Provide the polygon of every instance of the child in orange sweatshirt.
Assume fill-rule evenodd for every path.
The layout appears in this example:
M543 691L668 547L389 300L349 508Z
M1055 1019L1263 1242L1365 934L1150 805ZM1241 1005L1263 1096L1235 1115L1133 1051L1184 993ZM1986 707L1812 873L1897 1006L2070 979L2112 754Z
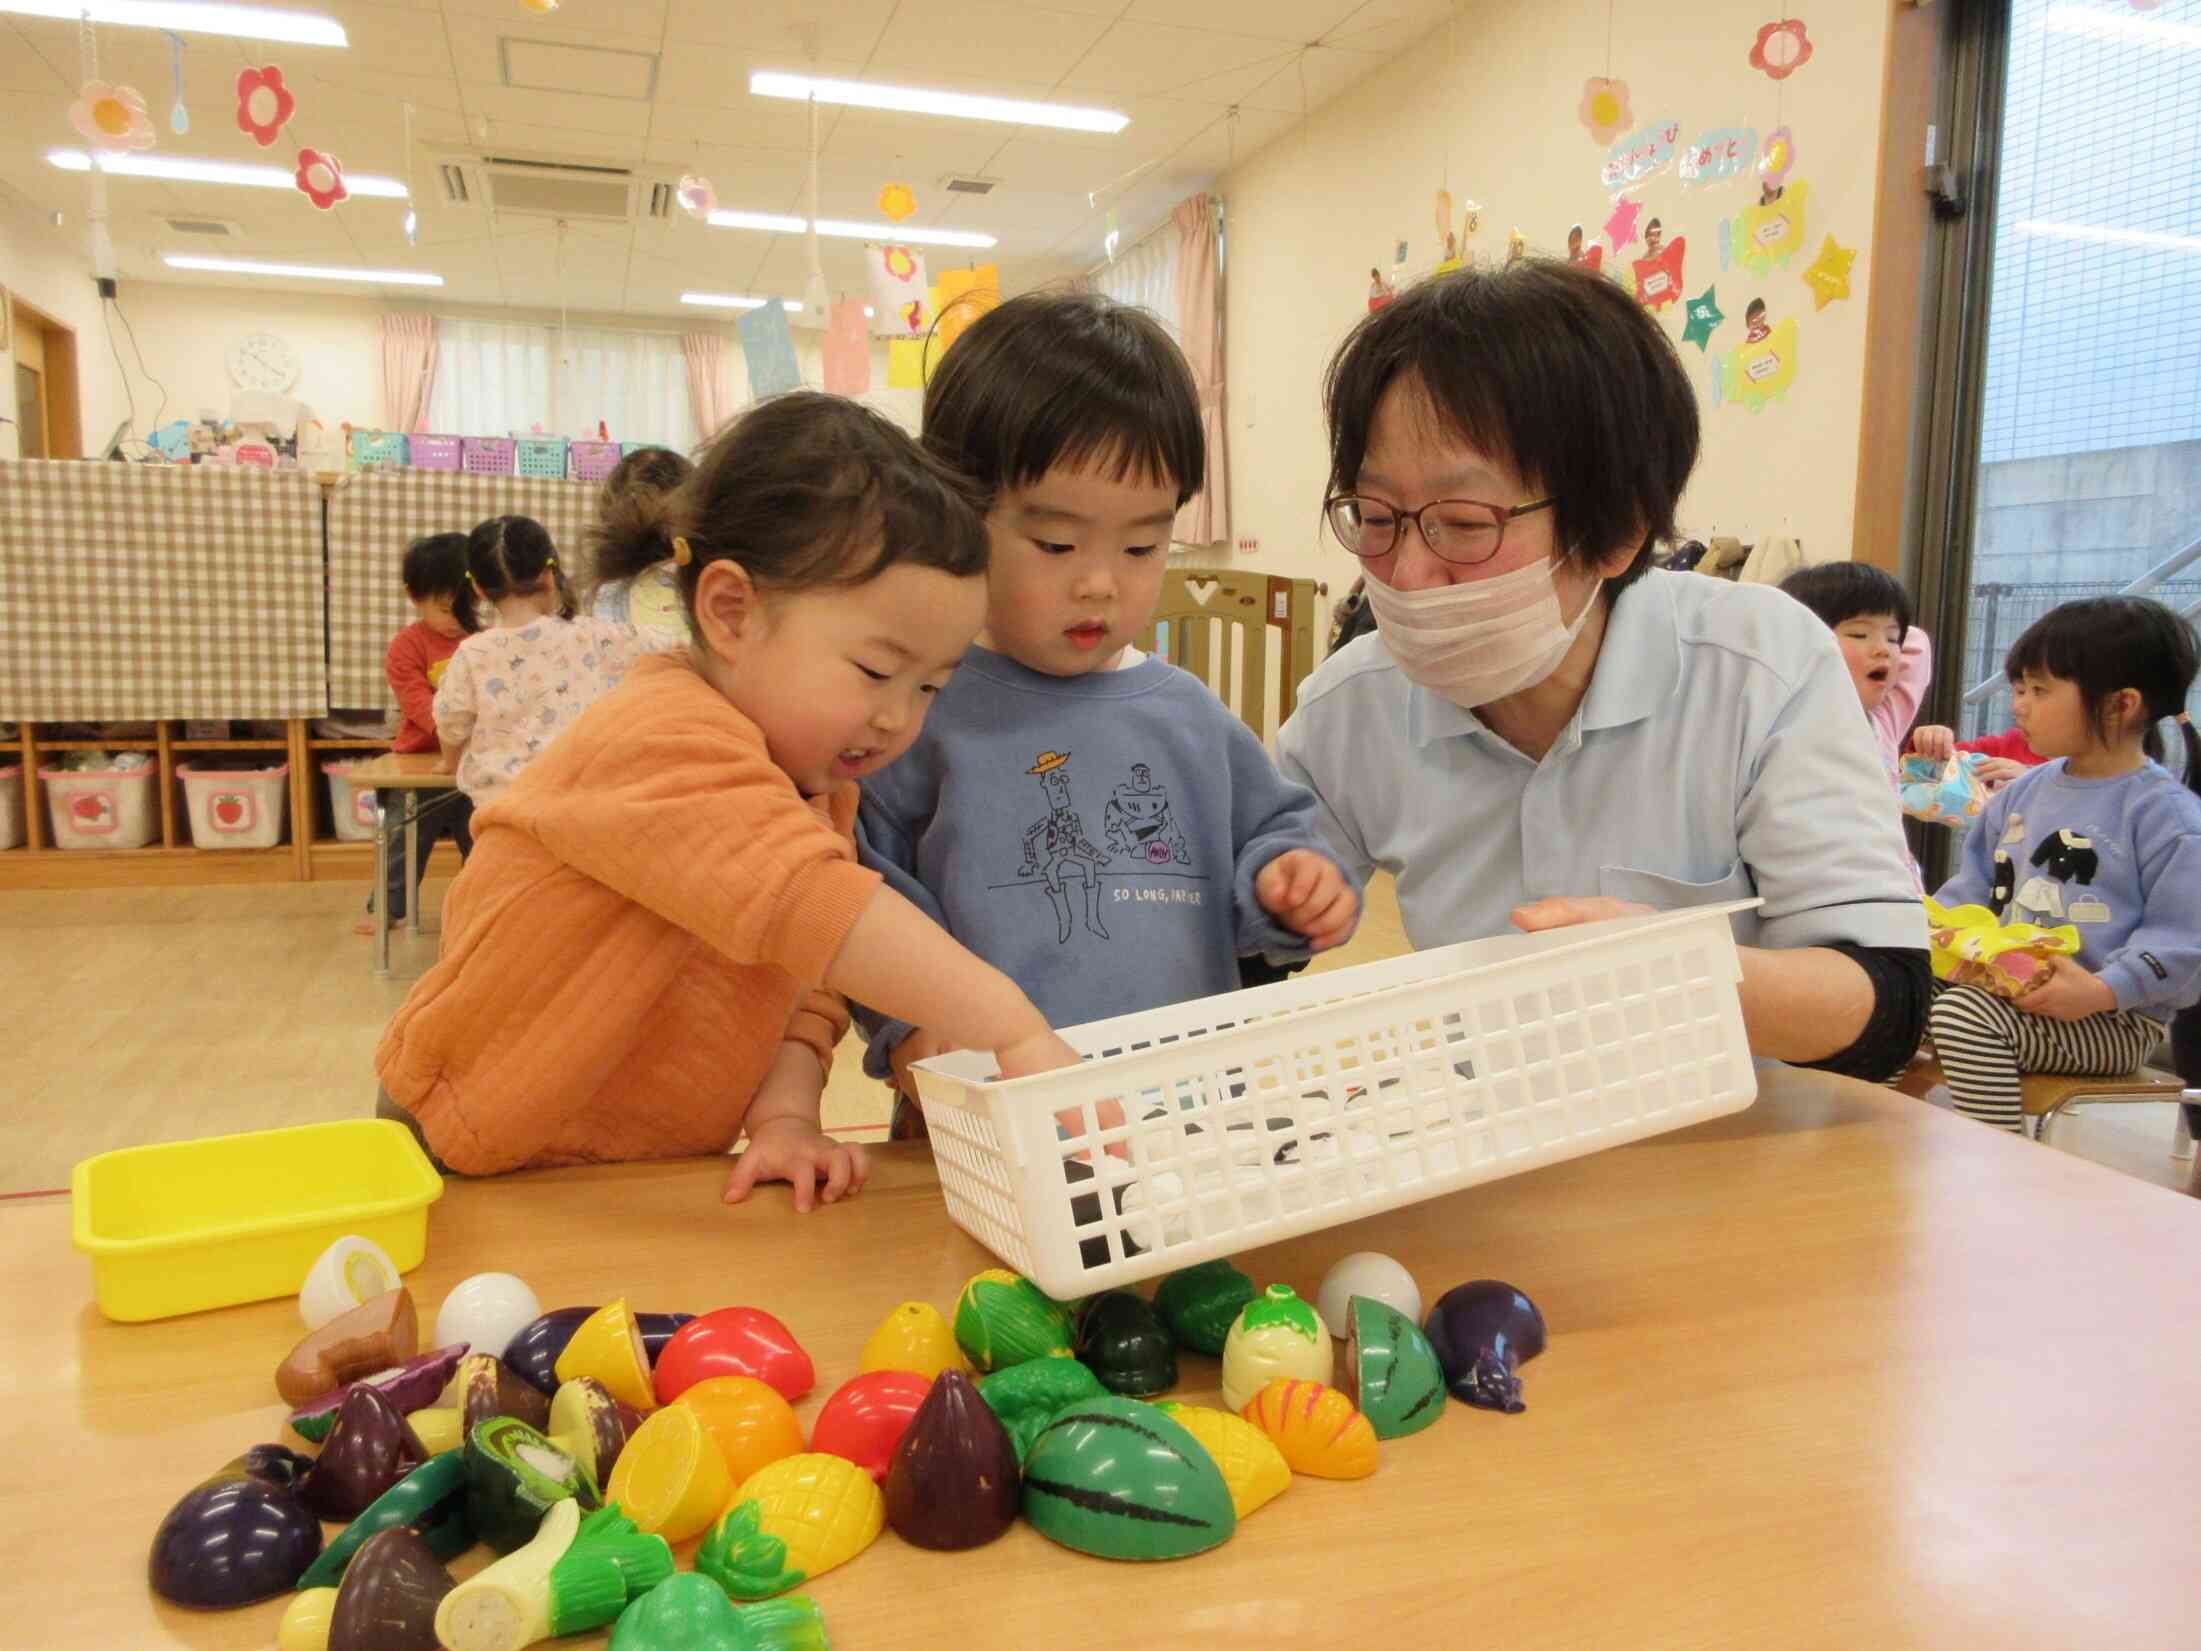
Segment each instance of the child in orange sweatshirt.
M693 479L674 494L635 499L623 532L666 534L696 637L693 653L651 655L568 729L475 819L477 851L446 900L442 954L394 1017L375 1054L385 1111L408 1119L437 1158L462 1173L720 1152L745 1139L726 1197L739 1202L759 1180L790 1180L800 1211L862 1186L863 1151L821 1133L818 1112L827 1064L848 1020L844 993L994 1054L1005 1077L1071 1065L1078 1057L1008 978L974 956L856 861L851 833L859 781L905 751L985 615L988 534L970 486L880 416L843 399L801 391L758 404L717 438Z

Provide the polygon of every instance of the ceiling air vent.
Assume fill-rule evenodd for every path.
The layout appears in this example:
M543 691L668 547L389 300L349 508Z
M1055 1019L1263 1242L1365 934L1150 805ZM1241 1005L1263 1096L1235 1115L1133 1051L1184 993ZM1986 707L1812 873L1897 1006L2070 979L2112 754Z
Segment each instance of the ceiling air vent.
M495 155L484 156L480 165L490 204L495 211L576 220L626 222L632 217L636 204L637 180L629 168Z
M676 201L675 185L661 181L652 184L647 216L654 220L669 220Z
M233 222L207 219L185 218L169 218L164 221L171 232L182 235L225 238L235 237L241 234L240 226Z
M950 193L981 196L989 194L1000 180L975 176L946 175L942 180L943 188Z
M466 166L453 162L441 162L437 170L444 200L448 205L469 206L475 203Z

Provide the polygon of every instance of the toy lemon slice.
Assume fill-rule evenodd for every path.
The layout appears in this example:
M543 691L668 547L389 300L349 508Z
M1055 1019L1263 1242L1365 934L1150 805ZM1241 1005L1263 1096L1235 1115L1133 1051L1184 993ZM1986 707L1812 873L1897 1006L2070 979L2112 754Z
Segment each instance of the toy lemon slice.
M555 1362L555 1375L559 1384L588 1376L598 1380L617 1399L644 1414L657 1408L651 1368L638 1322L623 1297L599 1308L578 1326Z
M860 1554L879 1535L884 1523L884 1500L878 1485L867 1471L842 1457L808 1451L770 1464L744 1481L696 1554L696 1569L713 1578L736 1599L759 1600L809 1581Z
M726 1506L735 1486L723 1454L696 1411L678 1403L650 1415L628 1441L616 1461L606 1494L643 1532L659 1534L669 1542L681 1542L702 1532Z

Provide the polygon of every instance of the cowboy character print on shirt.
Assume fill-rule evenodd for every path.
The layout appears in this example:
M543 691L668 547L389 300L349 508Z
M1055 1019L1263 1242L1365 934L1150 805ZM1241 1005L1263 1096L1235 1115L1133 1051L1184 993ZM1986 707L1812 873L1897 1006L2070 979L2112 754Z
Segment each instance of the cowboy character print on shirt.
M1071 753L1051 750L1041 753L1026 773L1039 779L1047 800L1049 813L1025 829L1020 878L1041 877L1058 919L1058 944L1069 942L1073 913L1067 884L1073 879L1081 885L1085 928L1102 939L1110 938L1099 913L1102 897L1101 871L1110 856L1091 841L1072 802L1068 765Z
M1156 866L1189 863L1189 852L1184 834L1172 815L1167 789L1153 783L1152 768L1143 762L1131 766L1131 782L1117 786L1103 813L1104 835L1109 847L1118 855Z

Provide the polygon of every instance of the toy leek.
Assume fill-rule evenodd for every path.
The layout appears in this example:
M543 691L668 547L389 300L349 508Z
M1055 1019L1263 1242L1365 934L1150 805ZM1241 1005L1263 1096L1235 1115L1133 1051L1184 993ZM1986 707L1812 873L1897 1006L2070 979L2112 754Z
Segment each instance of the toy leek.
M1022 1276L1004 1269L987 1269L973 1276L958 1299L953 1324L956 1340L977 1370L991 1373L1024 1361L1070 1350L1074 1341L1069 1311Z
M610 1638L610 1651L829 1651L821 1610L808 1596L795 1595L744 1606L733 1605L722 1588L705 1575L687 1572L677 1574L629 1607L618 1619Z
M453 1580L440 1561L413 1532L401 1527L379 1532L360 1548L339 1588L329 1620L328 1651L435 1651L437 1640L435 1624L440 1604L454 1589Z
M800 1585L858 1555L875 1540L884 1524L884 1503L879 1487L865 1470L841 1457L812 1452L789 1457L765 1467L745 1481L696 1554L695 1566L739 1600L761 1599Z
M467 1514L480 1538L502 1555L528 1544L550 1509L570 1498L583 1510L595 1509L600 1499L590 1473L572 1456L529 1425L511 1417L493 1417L475 1429L464 1447L467 1472Z
M1106 1390L1091 1369L1074 1357L1063 1356L1028 1360L985 1377L976 1384L980 1395L999 1417L1009 1433L1021 1464L1033 1442L1056 1414L1073 1404L1102 1395Z
M1239 1314L1256 1295L1251 1279L1226 1259L1215 1259L1168 1275L1156 1290L1155 1307L1180 1345L1211 1356L1222 1356L1229 1331Z
M540 1639L588 1631L614 1621L634 1599L665 1582L675 1572L671 1551L662 1538L641 1533L619 1508L608 1507L582 1518L577 1503L569 1499L552 1507L531 1542L454 1588L436 1612L436 1637L450 1651L515 1651Z
M465 1516L466 1474L463 1452L453 1448L427 1461L385 1492L327 1544L297 1584L301 1590L336 1585L362 1544L386 1529L414 1527L438 1561L450 1561L473 1544L473 1533Z
M1226 1407L1241 1413L1267 1383L1280 1377L1327 1383L1332 1372L1332 1344L1313 1308L1300 1299L1288 1284L1271 1284L1262 1296L1248 1303L1229 1332L1223 1357L1222 1392Z

